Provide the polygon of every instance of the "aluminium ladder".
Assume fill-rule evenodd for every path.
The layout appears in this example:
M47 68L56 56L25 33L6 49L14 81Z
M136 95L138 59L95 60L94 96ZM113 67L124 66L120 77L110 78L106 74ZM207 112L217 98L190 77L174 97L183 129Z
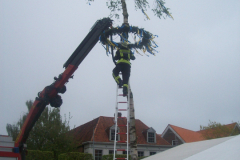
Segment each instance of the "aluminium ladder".
M122 91L122 86L120 89L118 85L117 84L116 95L116 100L115 117L115 121L114 119L115 125L115 132L114 149L114 153L113 160L118 159L124 159L128 160L129 150L129 132L130 114L130 102L128 97L130 97L130 95L129 91L130 85L128 84L128 94L125 98L127 99L124 101L119 101L119 98L117 97L123 97L123 94L119 94L119 90ZM127 158L116 158L116 152L118 151L126 151L127 153ZM126 148L124 149L117 149L116 144L118 143L126 143ZM120 111L126 111L127 117L120 117L118 116ZM123 124L118 124L118 119L126 119L126 124L122 125ZM126 128L126 132L122 132L118 132L118 127L127 127ZM126 141L119 141L120 134L121 135L126 135ZM122 105L125 105L123 104L127 104L127 107L123 108ZM121 108L118 107L120 103L121 104ZM121 129L119 128L119 131L121 131ZM117 134L118 136L118 141L117 138Z

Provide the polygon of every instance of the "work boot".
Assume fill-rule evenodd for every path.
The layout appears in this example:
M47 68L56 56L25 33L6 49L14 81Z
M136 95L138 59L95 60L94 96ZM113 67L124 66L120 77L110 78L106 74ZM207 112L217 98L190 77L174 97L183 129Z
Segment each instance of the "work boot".
M123 87L123 95L124 97L127 96L128 92L128 85L124 84Z

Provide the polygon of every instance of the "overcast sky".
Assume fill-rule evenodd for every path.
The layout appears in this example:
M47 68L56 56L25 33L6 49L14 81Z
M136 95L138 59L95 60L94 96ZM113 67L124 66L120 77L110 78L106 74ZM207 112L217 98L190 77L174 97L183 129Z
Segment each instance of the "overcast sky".
M227 124L240 121L240 0L227 0L201 0L196 1L188 0L167 0L166 4L175 19L157 19L149 9L147 13L151 20L147 20L141 11L135 11L133 0L127 0L130 25L137 26L159 36L155 40L158 44L158 55L148 57L135 54L136 60L132 62L131 80L131 86L134 96L135 116L149 126L154 128L160 135L169 123L173 125L196 131L200 129L200 125L207 125L209 120ZM90 5L83 0L62 1L54 0L29 1L25 0L0 0L0 127L0 134L6 135L6 123L15 124L22 114L28 111L25 104L26 100L34 100L38 92L53 82L53 77L58 75L64 71L63 65L68 58L85 37L94 23L98 20L108 16L110 13L104 0L97 0ZM73 75L75 79L71 79L67 85L67 91L62 97L61 115L71 113L72 118L70 122L71 128L81 125L100 116L112 117L114 113L116 84L112 77L112 70L114 66L111 57L106 56L105 50L98 42ZM114 19L114 26L121 25L122 21L122 15L119 20ZM150 1L150 6L154 5Z

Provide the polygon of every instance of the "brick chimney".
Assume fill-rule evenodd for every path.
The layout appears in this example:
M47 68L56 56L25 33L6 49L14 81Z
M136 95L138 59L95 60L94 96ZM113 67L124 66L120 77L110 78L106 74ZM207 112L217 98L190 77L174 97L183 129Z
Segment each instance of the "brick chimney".
M122 113L120 112L118 112L118 117L122 117ZM115 114L114 112L114 116L115 118Z
M122 113L120 112L118 112L118 117L122 117Z

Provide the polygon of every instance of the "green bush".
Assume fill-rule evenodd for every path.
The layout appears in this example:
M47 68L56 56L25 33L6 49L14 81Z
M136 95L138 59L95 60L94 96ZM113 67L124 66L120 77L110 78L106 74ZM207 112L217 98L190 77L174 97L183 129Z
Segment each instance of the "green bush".
M68 152L70 153L65 153L61 154L58 156L58 160L93 160L92 154L87 153L73 152Z
M113 155L112 154L110 155L104 155L102 156L102 160L113 160ZM125 155L121 154L122 155L116 154L116 158L126 158L127 155L123 154ZM144 156L142 157L138 157L138 160L143 159L149 156ZM130 154L128 160L131 160L131 156Z
M49 151L45 151L33 150L28 150L27 157L26 155L26 160L53 160L54 154L53 156L53 152Z
M113 154L109 155L104 155L102 156L102 160L113 160ZM127 156L128 155L124 154L119 155L121 154L116 154L116 158L126 158ZM128 159L131 160L130 154Z

